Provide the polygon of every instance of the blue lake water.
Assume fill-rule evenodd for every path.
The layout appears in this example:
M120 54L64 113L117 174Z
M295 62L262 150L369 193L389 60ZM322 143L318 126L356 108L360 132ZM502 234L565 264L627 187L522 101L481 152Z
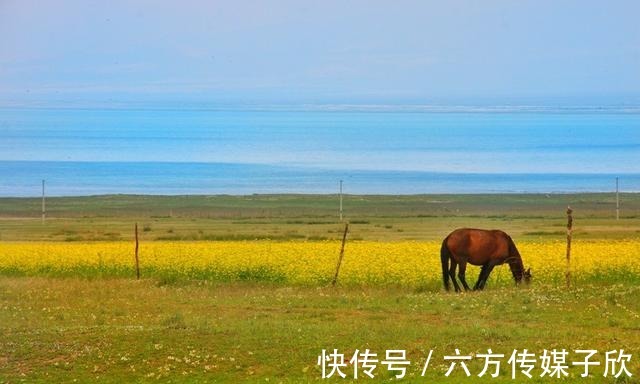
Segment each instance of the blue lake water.
M176 194L335 193L339 179L344 179L346 193L435 193L612 191L619 175L622 191L640 191L640 113L510 113L341 112L331 111L255 111L178 110L2 108L0 112L0 196L35 196L39 194L41 179L46 179L48 195L78 195L112 193Z

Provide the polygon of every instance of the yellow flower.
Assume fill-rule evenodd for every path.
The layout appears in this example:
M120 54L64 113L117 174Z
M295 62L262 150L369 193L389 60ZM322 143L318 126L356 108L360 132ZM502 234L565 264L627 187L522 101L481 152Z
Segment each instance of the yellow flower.
M140 266L143 277L190 279L204 279L220 281L252 280L294 284L321 285L329 283L334 275L340 247L340 243L327 241L298 242L256 241L246 242L238 241L202 242L149 242L140 244ZM29 275L98 277L105 276L134 276L134 250L132 242L80 242L76 243L42 242L0 242L0 273L7 274ZM414 287L439 287L441 283L440 242L435 241L417 242L386 242L355 241L347 243L339 278L341 285L398 285ZM621 241L575 241L572 246L571 271L575 281L609 281L614 283L621 279L640 280L640 241L625 240ZM522 241L517 244L526 267L531 267L534 281L554 284L563 283L566 269L565 243L548 241ZM489 285L508 285L514 283L507 265L494 269ZM468 281L475 281L479 269L467 268Z

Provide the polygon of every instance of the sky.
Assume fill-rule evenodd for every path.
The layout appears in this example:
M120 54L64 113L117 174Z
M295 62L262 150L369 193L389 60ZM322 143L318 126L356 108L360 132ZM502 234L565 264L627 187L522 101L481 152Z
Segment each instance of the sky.
M0 105L108 105L131 104L173 106L204 105L380 104L387 105L423 104L428 105L640 105L640 1L467 1L463 0L443 1L172 1L0 0Z

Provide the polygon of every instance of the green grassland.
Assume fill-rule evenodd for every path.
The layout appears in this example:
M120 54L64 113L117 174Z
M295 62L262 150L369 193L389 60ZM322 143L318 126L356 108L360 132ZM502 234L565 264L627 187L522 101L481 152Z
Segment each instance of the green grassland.
M490 285L486 291L458 294L403 287L325 287L291 286L250 281L225 283L174 279L76 278L17 277L0 275L0 383L131 382L210 383L298 383L322 381L317 359L322 350L336 348L350 358L355 349L371 349L382 361L386 349L405 349L410 364L403 382L430 383L541 382L640 383L640 287L633 281L594 281L568 289L539 283L520 288ZM116 196L48 198L46 223L40 221L40 199L0 198L0 241L77 241L132 240L134 222L139 224L142 241L169 240L238 240L271 239L297 241L340 238L342 226L338 218L338 196L302 195L204 196ZM637 239L640 234L640 194L621 194L621 218L615 221L615 196L611 194L571 194L529 195L489 195L344 196L344 216L351 224L350 239L382 241L440 239L456 227L500 228L510 233L515 239L564 240L567 204L574 209L574 239ZM520 375L513 381L507 360L512 351L526 348L540 355L544 349L596 349L601 365L608 350L623 349L634 356L628 367L633 377L603 378L604 366L594 367L591 378L581 378L579 367L569 367L570 376L562 380L540 376L540 361L536 363L533 380ZM459 368L448 378L444 376L449 364L442 359L456 348L463 354L487 353L487 348L504 355L499 378L477 377L483 366L480 358L468 363L472 376L467 378ZM363 377L362 382L390 381L393 376L379 363L374 381ZM433 358L424 378L420 376L427 355L433 349ZM354 371L346 368L347 380L329 380L325 382L350 382Z
M0 241L30 240L77 241L132 239L134 222L139 222L141 236L146 240L236 240L273 239L277 240L338 239L341 234L338 216L338 196L326 195L181 196L155 196L111 195L107 196L48 198L47 203L47 219L45 225L40 221L41 203L39 199L0 198ZM347 195L344 199L344 217L351 222L351 238L379 241L440 239L453 229L460 227L498 228L506 230L516 238L562 238L565 232L567 204L574 209L576 238L634 238L640 236L640 194L621 194L621 220L615 220L615 196L611 194L567 194L535 195L511 194L505 195L445 195L367 196Z
M296 383L321 381L321 372L316 359L323 349L338 349L349 360L354 351L368 348L382 360L387 349L406 349L408 361L407 376L398 382L433 383L465 383L560 382L556 378L539 377L542 371L538 360L531 381L520 374L512 381L508 358L514 349L534 351L538 356L545 349L566 349L571 352L567 362L582 360L582 355L573 354L574 349L594 349L600 352L594 359L604 364L604 352L620 348L633 355L627 367L634 377L603 378L604 366L592 367L592 377L580 378L581 367L569 367L570 376L562 381L573 383L637 383L640 375L640 307L638 286L611 285L580 287L568 290L539 285L528 288L495 288L482 292L459 294L424 292L390 288L329 288L291 287L245 284L184 284L164 285L152 280L92 279L0 278L0 382L11 383L25 382L34 383L95 382L100 383L145 382L228 383L249 382ZM461 369L456 369L450 378L443 376L449 365L444 356L453 354L456 347L464 355L492 352L505 354L498 379L477 376L484 365L480 358L468 362L471 377L466 377ZM393 376L379 363L375 380L360 378L361 382L388 381ZM434 351L424 378L420 374L430 350ZM353 371L348 367L343 371L352 379Z

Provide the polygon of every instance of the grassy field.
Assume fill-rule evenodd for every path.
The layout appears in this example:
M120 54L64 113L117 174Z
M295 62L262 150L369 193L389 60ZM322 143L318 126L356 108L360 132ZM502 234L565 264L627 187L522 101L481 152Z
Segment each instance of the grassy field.
M460 295L387 288L333 288L292 287L246 284L185 284L163 285L154 280L108 279L88 280L84 279L2 278L0 282L0 326L3 334L0 340L0 380L7 383L28 382L174 382L278 382L293 383L320 381L321 372L316 360L322 349L337 349L349 359L354 350L368 348L383 360L386 349L405 349L410 364L403 382L508 382L555 382L559 379L540 378L540 362L536 363L532 381L520 375L513 381L508 358L515 348L521 352L525 347L539 355L545 349L596 349L601 353L594 359L604 365L604 352L620 348L634 355L627 368L635 375L628 380L603 378L604 366L592 368L592 378L580 378L581 367L570 367L569 377L561 382L636 382L639 375L640 319L639 286L611 285L581 287L569 290L539 284L528 289L500 288ZM487 348L504 355L499 378L477 377L483 366L482 359L474 359L468 365L472 377L467 378L459 368L449 377L443 376L449 365L444 356L453 354L456 347L463 354L487 353ZM380 363L374 372L378 382L393 376ZM420 374L428 354L433 349L432 360L423 378ZM568 361L581 360L581 355L570 355ZM353 372L347 367L344 373L353 378Z
M51 198L47 200L47 222L43 225L40 220L41 202L37 199L0 198L0 241L32 240L63 241L127 240L133 238L133 224L138 221L143 240L247 240L262 239L285 240L310 240L338 239L341 235L336 196L324 195L188 196L118 196ZM564 238L567 204L573 207L576 224L575 237L581 239L633 238L640 236L640 194L621 194L621 220L615 221L615 196L611 194L575 194L529 195L514 194L510 195L425 195L403 196L365 196L347 195L344 200L344 216L352 225L350 238L377 241L414 240L439 240L456 227L501 228L519 239Z
M615 220L615 197L611 194L559 195L481 195L345 196L345 216L351 228L339 286L329 287L344 225L338 221L336 196L290 195L222 196L117 196L49 198L47 222L40 222L40 199L0 198L0 383L37 382L260 382L293 383L322 381L317 359L322 350L338 349L348 361L355 350L371 349L383 361L386 349L404 349L410 362L404 382L553 382L561 380L542 376L539 359L530 381L520 374L512 381L508 359L514 349L531 351L539 355L546 349L568 349L568 362L581 360L575 349L598 349L591 378L580 378L581 368L570 366L567 382L639 382L640 370L640 262L638 258L640 227L640 194L621 195L621 220ZM533 265L534 281L530 287L514 287L506 266L496 269L485 292L454 294L441 291L437 255L439 241L456 227L500 228L513 235L526 263ZM451 377L444 376L449 364L444 358L458 348L462 354L503 353L499 378L478 377L483 359L474 358L468 363L472 376L467 378L458 366ZM568 290L563 283L566 206L570 204L574 209L574 285ZM606 351L621 349L633 355L628 367L633 377L603 378ZM143 279L131 279L133 224L138 222L140 230ZM378 363L374 381L389 381L394 375ZM424 377L420 373L431 349L434 355ZM478 271L471 269L468 279L474 283ZM353 366L342 369L352 379Z

